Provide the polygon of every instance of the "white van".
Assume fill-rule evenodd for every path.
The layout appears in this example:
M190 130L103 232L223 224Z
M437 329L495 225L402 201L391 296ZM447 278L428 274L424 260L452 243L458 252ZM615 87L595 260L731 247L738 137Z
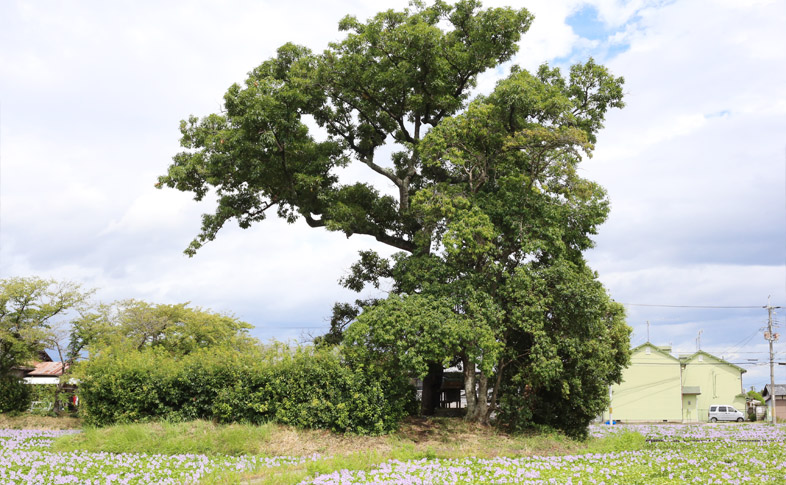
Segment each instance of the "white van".
M713 423L719 421L733 421L742 422L744 421L744 417L743 413L737 410L733 406L725 405L720 405L714 404L710 406L709 413L709 421Z

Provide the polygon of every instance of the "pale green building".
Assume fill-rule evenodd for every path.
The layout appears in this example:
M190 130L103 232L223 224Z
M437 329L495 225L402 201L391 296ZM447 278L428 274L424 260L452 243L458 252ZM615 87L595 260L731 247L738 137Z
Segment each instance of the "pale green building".
M631 422L694 422L707 421L709 404L729 404L744 412L745 408L745 397L742 384L744 369L703 351L677 357L671 354L671 348L655 346L649 342L632 349L631 365L624 370L621 384L612 386L611 413L614 421ZM608 410L603 417L604 421L609 419Z
M680 356L683 369L683 411L684 421L708 421L708 410L711 404L725 404L734 406L739 411L746 412L746 397L742 383L742 375L747 370L703 351L699 351L693 354ZM690 387L699 392L693 394L686 392Z

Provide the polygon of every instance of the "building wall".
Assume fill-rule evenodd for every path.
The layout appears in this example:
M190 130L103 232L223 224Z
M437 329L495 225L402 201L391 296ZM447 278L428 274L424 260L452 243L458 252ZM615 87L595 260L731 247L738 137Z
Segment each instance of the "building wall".
M702 352L695 354L685 361L685 366L683 372L683 386L700 386L701 394L696 396L697 421L707 421L709 407L713 404L722 404L731 405L745 414L745 399L742 386L742 375L740 369L726 363L708 354Z
M776 408L775 410L777 422L786 422L786 396L778 395L775 400ZM771 404L768 399L765 403L769 413L769 407ZM767 420L771 419L768 414Z
M659 351L653 346L646 344L635 349L631 357L631 365L623 371L623 379L621 384L612 386L612 419L626 422L643 421L659 422L664 421L681 421L682 417L681 406L680 367L678 359ZM604 420L608 420L608 411L604 415Z
M699 408L698 395L686 394L682 396L682 410L683 422L690 423L698 422L702 421L702 413ZM708 417L706 411L704 413L704 418Z

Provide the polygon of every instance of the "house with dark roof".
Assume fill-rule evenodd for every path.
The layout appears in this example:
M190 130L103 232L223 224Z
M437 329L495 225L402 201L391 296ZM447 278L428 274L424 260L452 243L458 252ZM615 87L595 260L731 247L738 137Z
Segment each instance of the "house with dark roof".
M781 420L786 420L786 384L776 384L772 388L770 384L766 384L764 389L761 393L764 398L768 409L771 409L772 403L775 402L775 411L776 419Z

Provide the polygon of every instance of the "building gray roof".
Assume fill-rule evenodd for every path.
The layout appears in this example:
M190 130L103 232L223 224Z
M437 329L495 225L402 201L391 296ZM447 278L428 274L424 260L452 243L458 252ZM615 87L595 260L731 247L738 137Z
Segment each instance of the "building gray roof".
M786 384L775 384L774 389L774 394L777 396L781 396L786 395ZM764 389L761 394L767 401L771 395L771 384L766 384Z

